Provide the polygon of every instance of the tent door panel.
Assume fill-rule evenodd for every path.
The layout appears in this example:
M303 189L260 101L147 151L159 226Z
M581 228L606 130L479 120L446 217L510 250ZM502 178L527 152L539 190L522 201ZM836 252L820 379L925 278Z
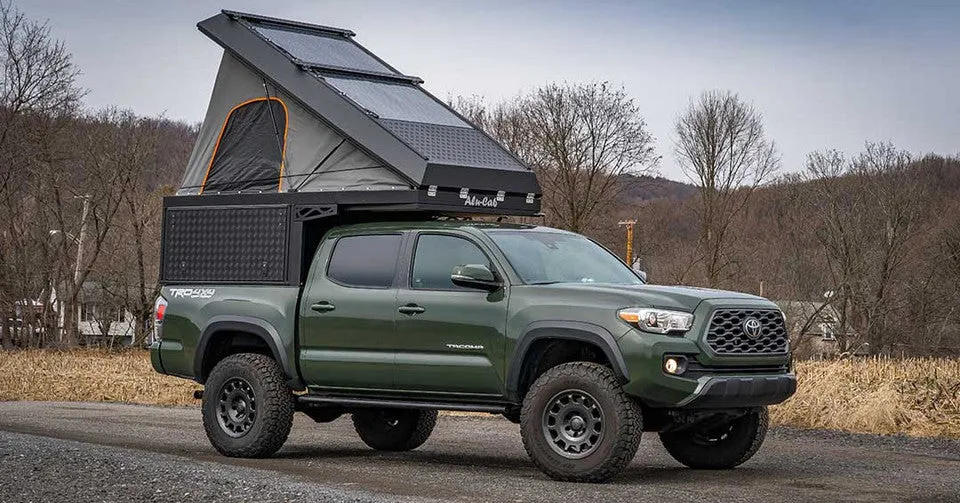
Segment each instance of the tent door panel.
M287 127L287 114L285 105L277 98L261 98L245 102L233 108L227 116L211 160L201 192L219 192L280 191L283 168L283 158Z

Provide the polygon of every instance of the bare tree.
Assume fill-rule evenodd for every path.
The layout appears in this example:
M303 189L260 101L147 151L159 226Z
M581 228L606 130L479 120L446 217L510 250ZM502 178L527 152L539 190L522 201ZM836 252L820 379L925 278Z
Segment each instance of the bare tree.
M75 83L78 72L69 53L61 42L52 39L48 25L29 20L9 2L0 2L0 219L3 223L0 230L0 314L3 318L2 344L8 347L14 343L11 331L16 325L34 317L35 305L49 295L53 271L47 266L55 255L39 200L31 194L32 181L45 145L65 126L76 112L84 92ZM26 335L28 344L36 343L36 332L31 328ZM48 314L45 303L39 317L46 319Z
M158 275L160 258L159 245L163 196L172 195L181 170L188 158L197 129L162 119L140 119L128 133L138 138L137 147L133 154L138 165L138 178L123 195L123 203L111 239L112 249L120 250L118 254L105 255L103 262L96 267L104 287L133 317L133 344L138 345L145 341L155 299L159 292Z
M700 229L699 240L708 286L718 287L731 273L729 267L730 259L727 255L731 228L735 218L745 206L754 190L779 168L780 160L775 144L766 137L761 114L737 95L729 91L709 91L700 95L677 120L676 127L677 140L676 151L680 165L686 174L700 189L700 205L699 209Z
M914 239L920 230L923 188L910 168L912 160L910 154L886 143L867 143L864 151L850 161L837 151L813 152L808 158L808 172L820 207L818 238L826 253L826 258L835 288L841 320L838 341L841 352L854 351L865 340L873 352L888 351L902 331L902 326L895 321L903 314L904 304L897 298L895 286L903 280L902 273Z
M652 174L660 158L654 153L653 140L634 100L621 88L616 88L606 82L582 84L551 84L512 100L491 106L478 97L453 99L450 104L536 170L543 192L543 207L549 224L579 232L592 228L604 209L615 201L630 180L626 175Z
M628 96L623 88L615 88L606 82L572 85L551 84L535 91L523 102L521 112L532 145L530 157L544 192L544 206L551 224L581 233L590 227L601 208L613 202L624 188L625 175L651 174L660 160L653 149L653 140L634 100Z
M69 321L75 319L76 306L82 285L95 270L95 266L103 253L110 260L117 260L117 249L109 246L109 240L120 212L124 207L129 192L140 184L146 158L154 154L157 148L155 135L143 132L142 119L127 111L105 110L87 119L77 131L76 143L80 146L74 172L49 174L44 185L50 195L46 210L52 214L60 229L76 229L74 236L86 235L84 239L72 244L63 239L64 253L70 247L83 248L82 262L78 251L74 274L62 280L62 298L66 303L64 311ZM66 325L66 345L76 345L76 325L72 322ZM89 206L88 220L77 219L77 200ZM72 176L80 177L73 181Z

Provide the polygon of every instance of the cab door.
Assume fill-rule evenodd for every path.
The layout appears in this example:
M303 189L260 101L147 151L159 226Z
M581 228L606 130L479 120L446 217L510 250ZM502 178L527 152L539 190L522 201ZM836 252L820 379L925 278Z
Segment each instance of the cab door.
M485 264L495 271L494 265L478 243L464 235L420 232L408 246L411 256L409 274L401 284L396 307L396 361L395 382L398 390L415 392L427 395L452 395L502 397L504 392L503 364L505 339L504 334L507 306L507 287L492 292L461 287L453 284L450 278L454 265Z
M314 264L301 303L300 350L301 373L308 386L315 389L384 391L393 387L393 376L396 302L397 298L397 266L403 235L398 233L347 235L325 240L316 257L323 262Z

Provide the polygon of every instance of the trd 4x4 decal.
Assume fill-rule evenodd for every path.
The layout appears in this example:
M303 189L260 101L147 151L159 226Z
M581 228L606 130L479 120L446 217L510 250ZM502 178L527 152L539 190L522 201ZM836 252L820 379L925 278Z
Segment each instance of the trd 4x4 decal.
M170 291L172 297L177 298L206 299L210 298L215 295L216 290L212 288L172 288Z

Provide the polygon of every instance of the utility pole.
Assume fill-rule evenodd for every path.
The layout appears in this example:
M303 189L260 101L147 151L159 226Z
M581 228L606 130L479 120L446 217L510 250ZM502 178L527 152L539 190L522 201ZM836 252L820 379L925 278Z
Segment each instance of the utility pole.
M618 222L618 226L626 227L626 261L629 267L633 268L633 230L637 220L623 220Z
M80 228L77 245L78 246L76 260L74 275L74 284L79 288L77 284L80 280L83 248L87 227L87 220L90 202L90 198L89 194L84 196L77 196L83 198L84 202L83 203Z

